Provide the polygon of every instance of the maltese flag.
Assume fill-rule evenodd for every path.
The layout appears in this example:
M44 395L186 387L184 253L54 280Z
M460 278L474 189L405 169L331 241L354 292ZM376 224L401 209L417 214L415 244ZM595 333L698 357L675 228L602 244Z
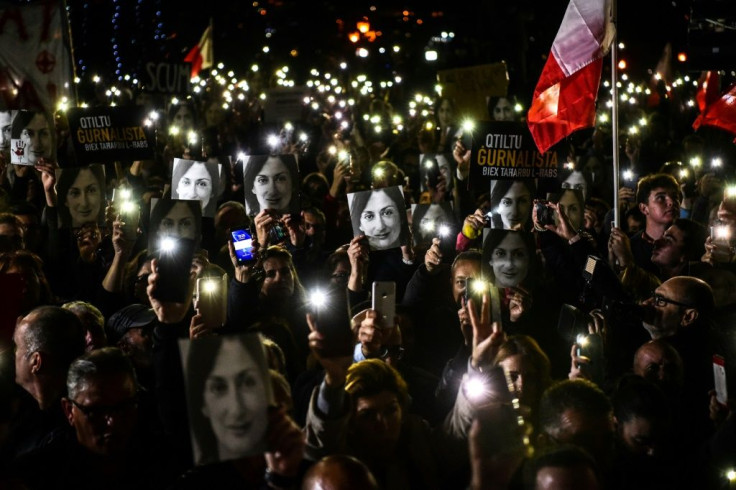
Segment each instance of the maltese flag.
M544 153L553 145L576 130L595 125L595 106L602 68L602 58L607 52L614 37L610 0L570 0L561 25L553 43L551 51L535 89L531 106L527 118L529 129L540 152Z
M195 78L199 74L200 70L206 69L212 67L214 58L213 53L212 27L211 23L204 32L198 44L191 49L184 59L185 62L189 62L192 66L191 71L191 78Z

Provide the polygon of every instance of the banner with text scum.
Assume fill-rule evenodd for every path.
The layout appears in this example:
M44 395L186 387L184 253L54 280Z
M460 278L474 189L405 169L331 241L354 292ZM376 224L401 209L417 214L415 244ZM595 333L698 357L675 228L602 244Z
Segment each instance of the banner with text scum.
M150 159L154 157L154 135L153 128L145 126L146 112L143 106L133 106L131 107L109 107L79 108L69 109L68 114L70 136L73 142L77 159L77 165L85 165L93 163L102 163L123 160L135 160Z
M470 184L473 188L487 192L491 180L520 179L548 179L552 180L557 179L559 156L554 150L543 154L539 153L526 124L521 122L496 121L477 123L472 133L472 146L470 166Z

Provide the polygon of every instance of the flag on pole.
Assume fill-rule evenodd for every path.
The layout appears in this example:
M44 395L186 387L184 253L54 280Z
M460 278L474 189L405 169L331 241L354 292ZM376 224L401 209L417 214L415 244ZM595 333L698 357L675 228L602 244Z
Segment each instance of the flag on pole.
M527 116L529 129L540 152L544 153L553 145L576 130L595 125L595 106L602 68L602 58L607 52L614 37L610 0L570 0L561 25L553 43L552 48L534 92L532 103Z
M706 75L696 96L701 113L696 119L691 127L696 130L702 125L717 127L736 135L736 84L731 86L724 94L720 95L719 84L719 76L717 72L709 71Z
M214 59L213 54L212 23L211 23L204 32L198 44L191 49L184 59L185 62L191 63L191 78L196 77L202 69L212 68Z

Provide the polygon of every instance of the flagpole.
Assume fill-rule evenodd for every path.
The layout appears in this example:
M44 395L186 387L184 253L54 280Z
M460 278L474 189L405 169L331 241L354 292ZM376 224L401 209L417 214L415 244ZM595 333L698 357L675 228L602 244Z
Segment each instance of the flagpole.
M614 193L613 197L614 215L613 226L620 227L619 187L619 178L620 174L619 161L619 151L618 106L619 102L617 80L617 7L616 0L611 0L611 8L612 22L614 29L613 39L611 47L611 81L612 89L611 93L612 97L612 113L611 120L612 124L613 176Z

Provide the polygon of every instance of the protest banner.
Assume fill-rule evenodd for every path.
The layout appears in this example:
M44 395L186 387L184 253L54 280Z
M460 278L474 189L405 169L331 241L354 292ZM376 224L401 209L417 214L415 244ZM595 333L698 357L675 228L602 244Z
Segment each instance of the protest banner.
M293 87L291 88L276 88L268 90L266 100L264 106L264 119L267 124L280 124L286 122L295 122L300 120L304 106L304 98L308 91L303 87Z
M470 185L475 189L487 191L491 180L503 180L536 179L553 180L557 178L560 158L556 152L550 151L543 154L538 151L526 124L519 122L498 121L478 123L472 133L472 145L470 165Z
M62 96L73 97L70 89L72 78L72 61L65 31L66 27L62 2L54 1L46 1L10 6L4 3L0 7L0 110L23 109L38 111L53 112L57 102Z
M135 106L133 107L111 107L77 108L68 110L68 116L70 131L76 154L76 164L82 165L128 160L128 161L154 158L154 129L144 125L145 116L145 107Z
M163 61L150 61L145 64L145 72L146 76L143 80L143 89L147 92L165 94L189 94L191 91L191 86L190 79L191 67L189 63L174 63Z

